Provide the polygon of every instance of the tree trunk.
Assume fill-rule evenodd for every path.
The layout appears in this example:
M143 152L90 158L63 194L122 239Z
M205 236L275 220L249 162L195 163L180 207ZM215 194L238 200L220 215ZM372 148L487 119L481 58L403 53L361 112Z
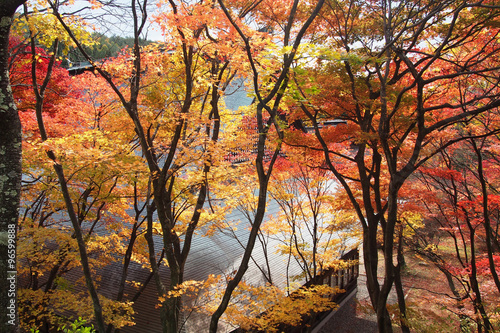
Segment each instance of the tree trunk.
M406 303L404 291L401 276L401 270L405 265L403 250L403 228L402 224L399 224L400 229L399 232L399 236L397 254L397 266L395 270L395 280L394 282L397 294L400 313L400 322L401 328L403 333L409 333L410 331L408 324L406 309Z
M478 178L480 182L481 186L482 199L483 217L484 220L483 225L485 229L486 238L487 254L491 274L496 286L498 291L500 292L500 280L497 273L493 256L494 250L493 248L492 235L493 234L491 226L489 206L488 201L488 197L487 182L483 170L483 160L482 153L480 149L476 143L474 139L470 139L472 145L477 157L477 166Z
M20 195L22 171L21 161L22 153L22 136L20 119L13 99L9 76L9 34L13 16L16 10L24 1L20 0L1 1L0 8L0 143L0 301L1 305L0 316L0 332L19 332L19 323L17 307L17 281L16 258L16 246L18 215L20 200Z
M379 256L377 246L377 228L378 224L376 219L373 216L364 228L363 237L363 253L364 263L367 280L367 287L371 302L372 305L377 317L377 323L379 332L388 333L392 333L392 323L386 306L387 302L388 293L383 293L382 290L388 283L387 279L381 287L378 278L378 262Z
M155 283L157 289L157 293L158 297L165 297L166 293L166 288L161 280L159 272L159 268L156 262L156 254L154 241L153 236L153 214L154 210L152 206L148 205L147 210L147 231L145 237L147 241L149 254L149 261L151 265L151 274L153 275ZM162 325L162 333L168 333L167 328L167 318L166 307L163 303L160 308L160 318Z
M481 292L479 288L479 282L477 278L476 252L475 237L475 231L469 219L467 219L467 224L469 228L470 236L471 259L470 264L470 268L469 279L472 291L473 291L472 299L475 312L478 314L477 322L478 326L478 331L482 332L484 327L484 333L492 332L492 326L483 303L482 298Z

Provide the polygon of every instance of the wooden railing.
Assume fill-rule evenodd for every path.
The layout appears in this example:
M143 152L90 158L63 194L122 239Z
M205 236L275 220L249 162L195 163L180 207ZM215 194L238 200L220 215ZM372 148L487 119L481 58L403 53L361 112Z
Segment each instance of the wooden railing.
M304 287L308 287L314 285L326 284L332 287L338 287L346 292L339 293L333 296L333 302L339 303L355 289L357 285L357 279L359 275L359 254L358 249L353 249L341 257L341 260L347 263L346 268L336 269L332 269L326 270L304 285Z
M332 269L326 270L304 285L304 287L309 287L313 285L325 284L335 288L336 287L344 291L332 295L331 300L337 304L339 304L353 292L357 289L357 281L359 274L359 254L358 249L353 249L341 257L341 260L347 264L345 268L337 269ZM320 313L314 313L303 319L300 326L288 327L280 327L279 331L289 333L300 333L309 332L327 316L332 311L328 311Z
M344 291L332 295L331 300L337 304L339 304L353 292L357 289L357 281L359 274L359 254L358 249L353 249L341 257L341 260L347 263L346 268L336 269L330 269L324 271L313 279L306 283L303 287L309 287L313 285L326 284L332 287L337 287ZM327 311L320 313L315 313L303 318L301 325L295 326L287 326L283 325L277 328L279 332L292 333L299 333L310 332L314 326L321 322L331 311ZM245 331L241 329L236 329L230 333L240 333Z

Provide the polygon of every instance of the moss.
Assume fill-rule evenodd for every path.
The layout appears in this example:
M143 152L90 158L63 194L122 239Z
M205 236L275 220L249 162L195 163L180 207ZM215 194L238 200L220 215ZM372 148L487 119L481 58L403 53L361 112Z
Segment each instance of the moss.
M13 20L12 17L8 16L3 16L0 20L0 27L9 27L12 23Z
M8 244L8 232L4 231L2 232L0 232L0 245L2 245L7 246Z

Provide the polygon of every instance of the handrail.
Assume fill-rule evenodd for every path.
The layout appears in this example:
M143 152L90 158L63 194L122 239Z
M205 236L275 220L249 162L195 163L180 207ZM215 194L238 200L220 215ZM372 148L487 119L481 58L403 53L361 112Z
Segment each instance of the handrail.
M338 269L332 268L324 271L313 279L304 284L303 289L315 285L325 284L333 287L337 287L343 291L343 292L333 294L331 299L334 303L338 304L356 290L357 286L357 279L359 276L359 252L357 248L355 248L342 256L339 260L352 262L353 264L347 267ZM279 332L294 333L308 332L331 312L331 310L320 313L314 313L303 318L301 325L297 326L293 326L281 325L278 329ZM231 333L235 333L246 332L240 328L237 329L232 331Z

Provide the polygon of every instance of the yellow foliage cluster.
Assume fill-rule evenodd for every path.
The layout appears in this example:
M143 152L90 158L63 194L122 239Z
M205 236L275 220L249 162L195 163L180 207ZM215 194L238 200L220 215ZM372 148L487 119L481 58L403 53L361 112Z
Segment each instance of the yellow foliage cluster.
M19 307L21 327L25 330L40 328L45 320L56 327L61 327L70 323L80 316L92 320L93 316L92 302L89 296L85 292L75 291L76 287L67 281L61 280L58 288L45 293L42 289L35 290L27 289L19 289ZM126 326L134 325L133 318L134 313L131 302L120 302L101 297L104 315L107 322L118 328Z
M46 49L50 49L56 39L63 45L63 54L67 54L70 49L76 46L57 19L50 8L44 8L48 5L42 1L37 4L30 1L27 5L34 5L28 8L28 10L33 12L28 17L24 15L17 16L13 24L13 30L21 36L26 35L36 36L38 43L45 47ZM92 38L88 29L86 29L87 23L80 17L76 16L68 17L67 23L71 28L77 38L81 41L82 45L91 46L95 43Z
M297 289L290 294L286 291L269 284L258 286L252 286L242 281L233 295L233 299L223 318L229 323L240 327L245 330L256 330L268 332L278 332L279 326L296 326L300 324L305 316L333 309L338 306L330 300L334 294L341 292L338 288L333 288L326 285L317 285L307 288L301 288ZM212 299L212 303L216 303L218 293L212 289L206 297ZM205 308L209 311L213 311L209 303Z
M256 188L256 176L248 170L251 162L233 166L226 156L236 151L241 158L250 157L256 130L244 122L254 117L254 106L228 111L223 99L232 80L237 77L250 84L251 67L247 59L246 47L219 8L209 3L184 4L177 11L161 12L154 19L164 29L166 41L141 48L141 71L136 71L134 50L124 50L116 58L93 64L104 71L114 86L90 72L73 78L71 88L77 97L57 105L54 112L66 121L51 122L51 116L43 112L50 139L41 141L36 126L25 133L24 168L26 184L23 190L23 213L19 235L20 274L30 282L19 289L25 328L40 326L44 321L56 326L66 324L75 314L91 320L93 316L91 300L77 288L84 284L80 275L76 280L70 273L81 270L81 259L67 212L69 207L60 190L59 179L53 168L54 164L62 166L72 205L84 235L85 246L93 273L114 262L121 262L128 253L132 261L150 269L148 245L145 235L149 224L154 237L167 235L182 245L189 238L185 235L196 225L195 235L210 236L222 229L235 230L224 218L235 208L254 212L257 198L251 189ZM300 322L302 315L334 308L329 296L338 291L324 286L296 290L292 298L274 286L253 287L242 283L237 292L234 304L228 312L228 318L242 326L272 331L280 322L291 325ZM251 45L251 52L259 72L257 83L263 91L272 90L277 75L282 69L282 58L297 50L280 46L281 36L272 36L239 22ZM37 1L29 18L19 16L16 27L20 35L36 36L37 42L49 50L56 39L63 43L66 53L74 44L51 11L42 1ZM206 281L184 281L157 300L162 304L172 298L185 297L199 300L192 308L211 310L221 290L211 293L227 281L211 275ZM117 328L133 324L132 303L114 301L101 297L106 322ZM64 18L76 38L85 46L93 45L87 24L77 16ZM164 202L156 201L166 187L169 192L167 218L150 212ZM299 58L306 61L321 54L335 55L308 45L299 49ZM325 267L332 266L328 261L334 250L323 250L313 256ZM267 226L267 234L290 233L290 227L284 228L278 224ZM313 257L305 240L294 253L298 257L301 250L309 260ZM340 242L329 240L317 243L322 248L337 246ZM330 234L334 228L325 222L318 231ZM55 282L41 288L47 276L54 272ZM312 216L304 209L301 223ZM91 8L98 9L98 1L90 1ZM207 198L204 205L197 205L202 199L201 192ZM293 194L285 194L283 200L293 200ZM29 110L32 123L36 123L33 110ZM167 242L155 250L160 251L171 244ZM311 185L320 188L322 178ZM142 282L127 281L138 288ZM160 264L173 264L163 257ZM133 85L140 74L140 86ZM134 87L139 91L135 104ZM94 277L97 286L103 277ZM56 155L55 160L47 156L47 152ZM323 195L317 202L327 202ZM159 6L172 4L165 0ZM218 137L214 135L222 123ZM147 133L141 138L140 129ZM166 182L157 186L160 179ZM164 163L169 170L162 170Z

